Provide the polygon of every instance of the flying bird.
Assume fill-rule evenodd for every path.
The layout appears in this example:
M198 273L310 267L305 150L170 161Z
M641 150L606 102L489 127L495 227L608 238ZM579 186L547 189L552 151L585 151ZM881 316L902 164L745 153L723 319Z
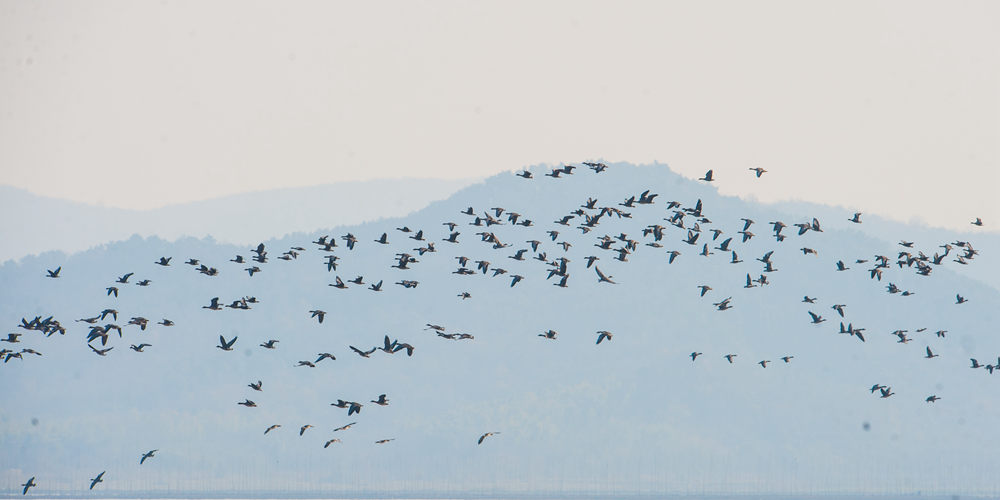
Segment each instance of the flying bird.
M501 433L498 431L494 431L496 432L488 432L480 436L477 443L479 445L481 445L486 438L490 436L496 435Z
M322 324L323 321L325 316L326 312L322 310L311 310L309 311L311 314L311 318L317 318L318 322L318 323Z
M103 482L103 477L106 471L102 471L101 473L96 476L96 477L91 479L91 483L89 489L91 490L99 483Z
M816 314L810 311L808 311L808 312L812 319L812 323L814 324L818 324L822 322L827 321L821 316Z
M712 304L720 311L721 311L733 308L730 304L732 297L727 297L727 298L720 302L714 303Z
M363 405L359 403L355 402L351 402L350 401L349 406L348 416L357 413L359 414Z
M34 482L35 477L33 476L25 483L21 484L22 487L23 485L22 495L26 495L27 491L32 487L37 486L37 483Z
M88 344L88 345L92 350L92 351L101 356L106 356L106 355L109 351L113 349L113 347L109 347L105 349L101 349L99 350Z
M153 458L154 454L159 450L155 449L147 452L143 454L142 455L140 459L140 465L142 465L146 459Z
M612 284L616 284L616 282L612 280L613 276L607 275L601 272L601 270L597 266L593 266L599 278L598 283L605 282Z
M232 347L236 341L238 337L234 336L232 340L226 341L224 337L221 334L219 337L219 346L215 346L225 351L233 351Z
M367 351L363 351L353 346L349 346L352 350L361 356L365 358L369 358L371 354L375 352L378 348L374 347L370 350Z

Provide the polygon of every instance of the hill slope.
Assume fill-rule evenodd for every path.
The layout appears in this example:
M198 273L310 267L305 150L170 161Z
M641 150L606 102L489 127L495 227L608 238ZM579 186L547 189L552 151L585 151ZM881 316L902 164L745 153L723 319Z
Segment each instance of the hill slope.
M916 275L917 264L897 266L897 251L932 255L951 240L931 233L911 249L864 233L842 215L798 236L794 223L812 222L813 213L783 213L775 207L719 196L711 186L683 179L664 166L614 166L599 174L584 168L558 178L503 175L472 186L406 217L265 241L267 263L232 264L237 253L250 260L249 248L190 238L173 241L138 237L71 255L47 254L0 266L0 321L13 331L22 317L54 315L68 331L48 337L25 329L21 345L44 353L0 365L12 404L2 408L0 484L8 493L34 474L40 494L83 493L89 477L108 469L101 494L390 495L401 492L441 495L599 493L968 493L994 496L1000 488L992 473L1000 463L992 451L1000 441L995 377L969 363L999 364L1000 290L954 272L958 246L926 276ZM107 357L96 356L85 344L89 325L77 321L116 308L124 335L110 334ZM381 346L385 335L414 346L413 355L376 351L365 359L349 349ZM578 228L584 215L554 223L576 210L593 217L603 207L621 209L623 217L605 213L588 233ZM970 233L962 237L980 251L967 265L973 269L996 254ZM702 216L684 215L684 230L663 220L675 216L670 200L693 212L700 199ZM214 296L223 304L255 296L248 309L205 309ZM451 341L427 329L430 323L475 338ZM567 287L546 276L566 257ZM869 277L877 254L889 257L880 281ZM191 257L220 270L209 277L183 262ZM339 399L363 403L360 415L329 405ZM622 206L624 200L650 189L653 203ZM784 242L775 241L767 221L787 223ZM838 332L840 322L864 329L864 339ZM231 353L215 348L220 336L238 338ZM326 234L339 244L328 253L313 243ZM743 218L753 219L753 238L742 242ZM629 238L637 242L624 261L614 259ZM125 323L135 315L150 319L146 331ZM470 275L455 274L460 256L469 257ZM471 226L488 212L503 225ZM892 387L890 398L868 390L875 383ZM587 256L615 282L601 283ZM534 222L529 226L511 224L510 211ZM727 237L742 263L719 248ZM456 222L457 243L448 242L447 222ZM399 252L418 260L399 270ZM611 331L613 338L595 346L599 330ZM662 225L660 242L642 229ZM44 278L46 270L62 265L59 279ZM337 269L328 271L325 255L338 256ZM385 408L370 402L382 393L391 401ZM296 258L277 259L293 247L302 247ZM326 351L337 357L304 367ZM351 251L342 238L349 233L359 241ZM280 340L273 351L258 346L268 339ZM161 450L140 467L140 453ZM169 268L153 264L161 256L172 256ZM141 342L153 344L140 353L127 348ZM771 250L772 273L760 260ZM603 235L611 237L610 251L599 247ZM550 329L559 333L554 340L538 336ZM889 283L911 294L887 293ZM251 277L244 269L256 264L262 270ZM112 284L120 290L117 298L104 292ZM728 297L731 310L713 306ZM890 332L904 329L908 344ZM846 304L843 318L830 306ZM321 324L309 312L326 311ZM809 311L827 320L813 325ZM431 241L437 251L418 254ZM246 387L260 379L263 392ZM339 276L347 288L330 287ZM128 284L114 280L131 271ZM940 357L925 359L926 346ZM175 326L153 325L169 317ZM238 406L247 397L258 407ZM838 273L838 259L851 268ZM486 274L476 261L490 261Z

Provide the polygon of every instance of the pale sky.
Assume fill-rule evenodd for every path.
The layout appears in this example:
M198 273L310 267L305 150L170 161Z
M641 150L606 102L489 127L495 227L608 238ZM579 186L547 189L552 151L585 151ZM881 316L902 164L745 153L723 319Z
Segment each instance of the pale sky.
M714 168L721 192L765 200L804 199L897 218L966 229L976 216L1000 228L1000 4L993 2L417 2L111 2L1 2L0 13L0 183L50 196L126 208L148 208L250 191L352 180L410 177L469 178L544 163L579 162L596 158L637 163L659 161L693 179ZM746 169L758 166L770 171L757 181Z

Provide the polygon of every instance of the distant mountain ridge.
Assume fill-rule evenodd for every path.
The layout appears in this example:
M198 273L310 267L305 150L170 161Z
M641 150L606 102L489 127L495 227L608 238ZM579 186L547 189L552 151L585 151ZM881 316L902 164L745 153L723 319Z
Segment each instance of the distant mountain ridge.
M0 262L53 250L72 253L110 242L127 239L133 235L156 236L168 241L187 236L199 238L209 236L220 242L241 244L334 226L360 223L404 215L445 197L478 180L399 179L348 182L308 187L279 189L241 194L147 210L132 210L104 207L40 196L9 186L0 186L0 254Z
M407 216L263 239L268 263L250 261L252 247L199 238L134 237L69 255L53 252L0 264L0 325L25 334L20 345L44 353L0 365L10 405L0 405L0 490L11 492L33 474L40 494L86 495L86 479L107 468L102 494L132 496L165 491L196 497L192 492L357 497L435 492L433 496L687 495L769 493L801 497L810 494L969 494L996 497L1000 406L995 396L1000 377L970 366L970 359L1000 365L1000 291L987 270L999 249L982 234L911 230L888 221L882 230L850 223L841 209L801 204L778 207L719 195L711 185L682 178L665 167L615 164L600 175L582 168L567 177L522 179L506 173L472 185ZM929 253L958 238L971 241L980 252L967 267L946 259L926 277L896 262L898 251ZM123 334L110 334L105 357L87 348L88 318L108 308L116 309ZM68 331L48 337L15 327L21 319L54 315ZM414 346L413 356L376 351L365 359L349 348L382 347L385 335ZM880 281L869 276L877 254L890 259ZM340 398L365 404L360 415L330 405ZM464 340L441 338L428 324L475 337ZM682 229L665 220L701 204L704 213L684 215ZM580 226L604 207L615 208L586 232ZM775 240L769 221L787 223L784 242ZM199 273L186 259L219 269L216 277ZM657 196L652 204L627 204L645 190ZM220 336L237 339L232 353L216 348ZM557 287L560 258L566 258L567 287ZM838 331L840 322L864 331L864 339ZM617 284L600 283L588 256L600 258L593 264ZM823 232L793 227L817 217ZM869 389L874 383L892 386L891 398ZM127 321L137 315L150 320L145 331ZM139 466L139 454L158 448L156 457ZM213 296L232 308L206 309ZM384 393L391 402L386 408L369 402ZM139 342L153 344L140 354L128 348ZM979 281L961 273L967 269L988 275ZM269 339L281 340L274 351L259 346ZM898 245L897 237L916 240L912 249ZM337 241L329 253L315 241ZM745 242L743 218L754 219ZM170 267L153 264L161 257L172 257ZM603 329L615 336L596 345ZM400 267L400 253L417 260ZM61 265L59 279L44 277ZM263 392L246 387L261 379ZM337 358L314 362L326 351ZM478 444L484 432L501 432ZM890 283L910 294L888 292ZM732 309L717 309L730 296ZM321 324L311 311L326 311ZM240 298L256 298L242 310ZM846 304L843 318L832 306ZM236 405L250 398L257 408ZM336 270L324 261L338 256ZM176 325L155 325L163 317Z

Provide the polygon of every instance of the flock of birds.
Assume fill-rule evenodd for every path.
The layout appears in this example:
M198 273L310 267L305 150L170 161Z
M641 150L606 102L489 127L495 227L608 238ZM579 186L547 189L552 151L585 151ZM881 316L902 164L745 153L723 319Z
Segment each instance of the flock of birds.
M585 257L583 267L573 267L567 255L573 244L565 238L566 231L579 230L584 236L598 230L603 221L632 218L639 206L655 205L659 195L648 190L614 205L601 205L592 197L551 223L541 239L534 238L516 242L503 240L489 228L502 225L532 228L536 223L519 213L500 207L476 210L472 206L460 211L481 242L498 252L498 258L524 268L524 261L535 260L545 265L538 277L564 289L577 274L591 272L599 285L616 285L615 277L599 268L601 258L624 263L643 246L660 250L671 265L683 252L666 247L670 230L679 232L674 242L690 246L703 258L718 253L727 255L731 264L743 263L738 247L755 237L755 220L743 218L742 230L730 235L713 225L700 199L689 207L675 201L666 202L667 218L646 226L638 239L623 233L596 237L593 246L598 250ZM900 241L901 249L895 257L880 255L846 264L842 259L831 266L835 272L845 272L853 266L864 265L871 280L881 281L885 272L895 266L926 276L948 259L963 265L970 263L979 252L967 241L945 243L932 256L913 248L913 242ZM124 329L134 327L145 331L151 320L141 316L132 316L124 326L118 325L119 311L111 306L91 316L75 320L87 325L86 345L98 356L109 356L116 338L124 339ZM438 252L437 245L457 244L463 233L458 222L444 221L445 237L432 240L424 230L413 230L406 226L394 228L418 247L396 253L390 268L407 271ZM349 253L365 241L380 245L391 245L389 231L367 241L349 233L339 237L323 236L311 242L323 256L320 263L328 273L335 273L343 263L338 240ZM456 255L455 275L487 275L510 278L510 289L534 275L515 273L493 261ZM793 236L824 232L819 220L815 219L787 225L781 221L769 221L770 235L778 244ZM348 346L352 353L367 359L378 351L391 355L403 352L412 357L416 349L413 344L385 336L381 345L366 347ZM262 243L250 250L249 259L240 254L230 260L251 277L264 271L270 259L268 248ZM19 328L49 337L55 334L65 335L68 330L53 317L37 316L30 320L22 318ZM748 289L770 285L767 276L777 270L772 250L754 259L762 265L761 273L746 273L743 287ZM244 296L230 300L213 297L201 308L211 311L251 309L259 300L254 296ZM840 320L839 332L865 343L867 331L847 320L847 304L833 304L830 308ZM341 290L364 288L373 292L383 292L384 280L367 283L362 275L346 281L335 274L329 286ZM347 410L347 416L359 415L366 404L389 406L386 393L364 402L339 399L330 405ZM132 280L133 271L119 276L105 288L105 296L117 298L122 285L151 286L151 279ZM427 324L425 328L445 340L475 340L474 334L448 331L443 325ZM0 353L3 363L43 354L31 348L15 349L3 348ZM183 262L207 277L219 277L223 272L192 257ZM298 361L293 367L315 368L319 363L338 359L330 352L320 352L317 357ZM277 256L278 260L293 261L309 250L295 245ZM218 350L232 352L240 337L219 335ZM869 391L886 399L896 395L890 386L876 382ZM575 175L576 166L566 165L543 174L553 178ZM736 307L731 295L711 303L718 312ZM1000 357L995 364L982 364L971 358L971 369L983 368L991 373L1000 368ZM614 340L614 333L604 330L595 331L597 345ZM807 310L811 325L829 321L818 311ZM587 162L582 164L598 175L609 168L606 164ZM280 339L262 339L259 348L277 350ZM420 281L401 279L393 283L406 289L418 288ZM905 329L892 332L901 344L914 340ZM913 293L887 282L886 292L905 296ZM327 313L320 309L311 309L308 316L322 324ZM542 339L556 341L559 333L549 328L537 334ZM20 344L22 333L9 333L0 343ZM172 257L163 255L151 264L172 268ZM140 354L153 345L147 343L129 344L130 349ZM719 356L731 365L737 362L738 353L726 352ZM247 396L235 404L251 409L259 405ZM90 480L90 490L104 481L105 470ZM139 455L140 466L160 450L153 449ZM697 286L700 298L714 290L709 283ZM61 278L62 266L46 271L49 279ZM329 435L322 440L324 449L342 441ZM262 379L247 384L252 391L264 392ZM33 476L22 484L24 494L37 485ZM477 445L501 432L493 431L478 435ZM718 180L711 169L699 180L708 183ZM283 426L277 422L263 429L264 436L276 431ZM357 421L332 429L333 434L348 431ZM776 359L788 365L796 356L786 353ZM802 256L817 255L816 249L802 246ZM172 320L164 318L154 324L164 327L175 326ZM515 175L531 180L535 175L526 169ZM773 360L763 359L754 362L765 370ZM303 437L313 424L300 425L298 435ZM750 168L757 179L768 171L761 168ZM861 213L854 213L848 220L861 225ZM461 301L473 297L467 290L456 294ZM687 355L695 363L704 353L695 351ZM939 357L927 345L925 359ZM812 305L818 299L805 295L801 302ZM924 399L930 404L942 399L933 394ZM964 304L969 300L957 293L956 304ZM375 440L375 444L388 444L396 438ZM935 337L944 338L947 330L938 330ZM971 224L983 226L981 218Z

